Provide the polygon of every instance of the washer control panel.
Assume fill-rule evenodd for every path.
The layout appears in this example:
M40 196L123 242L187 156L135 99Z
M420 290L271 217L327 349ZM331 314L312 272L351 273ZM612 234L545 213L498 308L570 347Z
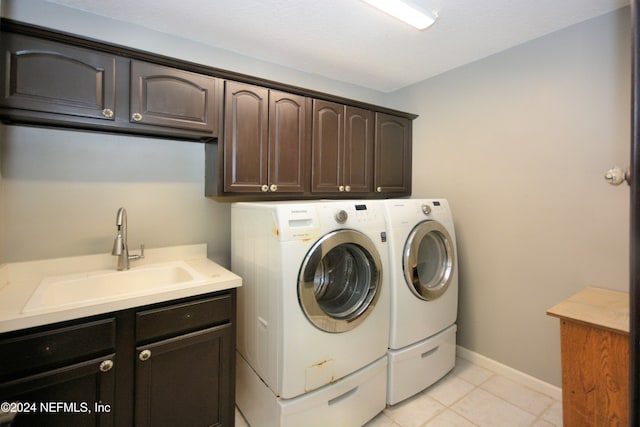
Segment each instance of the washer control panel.
M369 225L384 225L384 207L382 204L373 202L360 202L350 203L329 201L323 205L321 210L324 214L325 221L330 219L333 224L347 227L351 227Z

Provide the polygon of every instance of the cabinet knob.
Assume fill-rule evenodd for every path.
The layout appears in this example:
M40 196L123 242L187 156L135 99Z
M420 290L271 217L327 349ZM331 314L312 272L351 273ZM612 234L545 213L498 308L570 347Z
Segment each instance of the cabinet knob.
M338 187L338 189L340 192L344 192L345 191L345 187L341 185Z
M132 116L133 121L138 122L140 122L142 119L142 115L139 113L134 113Z
M346 192L350 192L351 190L351 188L348 184L346 187L345 185L345 190Z
M277 185L275 184L271 184L269 188L269 191L273 192L277 191Z
M376 190L378 192L382 192L382 187L377 187Z
M115 115L114 114L113 110L107 108L102 110L102 113L105 118L111 118Z
M148 360L151 356L151 351L147 349L142 351L139 354L139 359L140 361L144 361Z
M103 361L102 361L99 366L99 370L102 372L107 372L111 370L113 368L114 364L112 360L108 359Z
M262 192L266 192L270 189L269 188L266 184L261 186L261 190Z
M616 166L607 171L605 175L605 179L609 184L614 185L620 185L621 183L626 181L628 185L631 185L631 177L630 170L623 171L620 167Z

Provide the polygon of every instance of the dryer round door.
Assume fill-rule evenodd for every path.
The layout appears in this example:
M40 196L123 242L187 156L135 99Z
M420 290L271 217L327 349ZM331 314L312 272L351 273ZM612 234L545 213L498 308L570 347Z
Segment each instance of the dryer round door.
M403 255L403 266L405 278L408 286L415 296L427 301L436 299L446 292L452 280L456 257L453 242L449 233L443 225L436 221L430 220L417 224L410 233L405 244Z
M380 257L372 241L363 233L353 230L342 229L334 231L325 235L314 244L305 257L300 270L298 282L298 296L300 304L307 318L318 328L327 332L338 333L353 329L371 313L380 295L382 269Z

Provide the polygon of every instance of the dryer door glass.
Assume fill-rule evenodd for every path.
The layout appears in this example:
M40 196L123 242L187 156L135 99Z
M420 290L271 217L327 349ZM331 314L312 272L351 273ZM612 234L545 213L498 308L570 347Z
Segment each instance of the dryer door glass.
M455 256L451 238L445 227L437 221L425 221L415 226L406 241L403 256L403 266L406 282L412 292L418 297L425 300L432 300L437 298L445 292L451 282Z
M381 264L379 255L372 241L365 235L354 230L337 230L324 236L310 249L303 262L299 277L298 294L301 306L306 316L316 327L328 332L342 332L352 329L365 319L374 307L380 293Z

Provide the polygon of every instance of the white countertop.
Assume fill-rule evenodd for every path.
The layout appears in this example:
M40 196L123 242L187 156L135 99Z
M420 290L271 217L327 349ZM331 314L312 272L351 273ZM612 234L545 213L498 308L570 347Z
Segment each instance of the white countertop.
M44 311L24 313L23 308L43 280L48 277L102 270L115 270L116 258L110 254L102 254L12 263L0 265L0 333L121 310L166 301L234 288L241 286L242 282L240 277L205 257L207 250L206 244L147 249L143 260L131 261L131 269L140 266L178 261L184 262L208 280L188 287L169 288L148 294L130 296L67 307L61 307Z

